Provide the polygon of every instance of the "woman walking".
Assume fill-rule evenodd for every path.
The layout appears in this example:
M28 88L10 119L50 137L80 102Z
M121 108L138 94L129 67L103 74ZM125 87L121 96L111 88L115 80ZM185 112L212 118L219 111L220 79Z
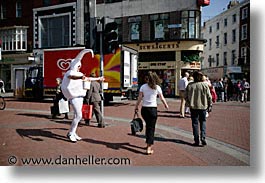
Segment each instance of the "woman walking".
M146 84L142 85L140 88L138 100L135 107L135 112L138 112L138 108L140 103L142 102L141 114L146 124L146 133L145 131L146 139L147 148L146 146L146 152L148 155L153 154L154 151L153 151L152 147L154 143L154 138L155 128L157 120L157 95L163 103L166 109L168 109L168 105L163 95L161 88L159 85L160 83L161 85L161 81L155 72L148 72L148 74L145 78Z

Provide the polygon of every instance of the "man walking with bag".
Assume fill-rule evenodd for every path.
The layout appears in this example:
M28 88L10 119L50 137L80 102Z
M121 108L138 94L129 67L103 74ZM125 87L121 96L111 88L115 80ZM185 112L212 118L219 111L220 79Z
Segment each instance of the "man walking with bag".
M85 99L89 105L90 104L93 105L93 112L95 115L97 120L98 126L99 128L103 128L105 127L103 123L103 118L102 113L100 108L100 104L102 100L100 93L102 93L102 90L100 86L99 82L95 81L91 81L91 86L89 90L87 91ZM90 77L94 78L96 77L95 73L91 73L90 76ZM89 121L86 121L86 124L89 125Z

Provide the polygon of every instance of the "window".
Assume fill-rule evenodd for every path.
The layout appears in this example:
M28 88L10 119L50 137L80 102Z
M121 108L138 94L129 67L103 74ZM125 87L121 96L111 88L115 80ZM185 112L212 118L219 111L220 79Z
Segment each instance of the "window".
M136 40L140 40L141 38L141 17L139 16L135 17L131 17L128 19L130 31L130 40L132 41Z
M216 48L219 48L220 44L219 36L216 36L216 43L215 41L216 45Z
M216 54L216 66L219 66L219 54Z
M212 33L212 26L210 26L209 29L209 33Z
M201 16L200 11L182 11L181 14L181 22L182 26L181 33L181 38L199 38L200 36L200 22Z
M217 31L218 30L220 29L220 25L219 22L217 22L216 27Z
M245 64L246 64L247 54L247 47L242 47L241 50L241 58L243 59L244 63Z
M233 14L232 18L232 22L235 23L236 23L237 19L236 21L236 14Z
M232 50L231 61L232 61L232 65L235 65L236 57L236 50Z
M167 14L157 14L155 15L151 15L150 18L150 23L151 39L154 40L164 40L169 39L168 25L169 15Z
M235 43L236 41L236 29L233 29L232 32L232 43Z
M243 24L245 25L242 25L241 34L241 40L243 40L247 39L247 24Z
M29 27L15 27L13 28L0 30L0 40L2 40L2 51L26 51L27 49L27 28Z
M213 67L212 66L213 59L212 59L210 54L208 58L209 66L209 67Z
M246 7L247 8L243 8L242 11L242 20L246 19L247 17L248 19L248 8Z
M6 7L6 2L2 1L2 3L0 5L0 19L6 19L7 10Z
M17 0L16 3L16 17L18 18L22 17L22 5L21 0Z
M227 64L227 52L224 52L223 55L223 62L226 67Z
M51 0L43 0L43 5L46 6L50 6L51 4Z
M213 49L212 48L212 39L209 39L208 43L209 41L209 50Z
M71 45L70 38L70 15L66 14L67 15L62 15L55 17L50 17L40 18L40 40L40 47L52 47L69 46Z
M224 45L227 45L227 33L224 33Z
M225 18L224 21L224 27L227 27L227 18Z

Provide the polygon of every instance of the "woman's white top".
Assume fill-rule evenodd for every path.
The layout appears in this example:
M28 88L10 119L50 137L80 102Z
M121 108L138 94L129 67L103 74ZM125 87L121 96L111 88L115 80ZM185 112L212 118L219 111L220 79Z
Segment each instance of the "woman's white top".
M152 89L147 85L149 84L145 84L140 87L140 92L143 92L143 102L142 106L145 107L157 107L157 95L162 94L162 90L160 86L158 85L156 85L156 89Z

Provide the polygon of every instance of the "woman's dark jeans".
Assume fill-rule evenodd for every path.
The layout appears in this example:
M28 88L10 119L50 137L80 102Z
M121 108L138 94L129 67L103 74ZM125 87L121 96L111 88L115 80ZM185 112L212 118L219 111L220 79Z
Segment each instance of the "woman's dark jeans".
M152 145L150 144L154 144L155 124L156 126L157 116L157 107L142 107L141 112L141 114L146 124L146 143Z

